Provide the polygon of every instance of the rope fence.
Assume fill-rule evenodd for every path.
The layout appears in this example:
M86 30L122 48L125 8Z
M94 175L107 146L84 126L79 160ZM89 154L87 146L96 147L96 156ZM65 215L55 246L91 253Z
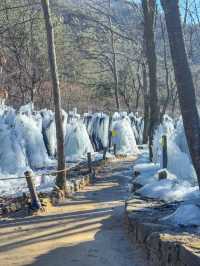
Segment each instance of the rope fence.
M60 170L49 172L43 173L41 174L37 173L39 174L34 173L36 174L32 174L32 177L35 177L42 176L40 177L45 176L53 176L57 174L57 173L66 172L72 169L70 168L66 168L62 170ZM20 176L18 177L2 178L0 178L0 181L6 181L13 180L23 179L27 178L24 176Z
M36 187L34 178L39 177L50 176L54 176L60 173L64 172L66 177L66 181L68 180L72 180L71 177L75 178L78 176L86 174L93 178L93 165L94 167L96 162L97 163L101 161L102 160L96 161L92 161L92 157L90 152L87 155L87 162L81 162L77 164L70 167L68 167L64 168L66 169L49 171L41 174L33 173L30 171L25 171L24 176L5 178L1 178L0 181L6 181L24 179L26 180L28 190L29 190L31 201L31 207L35 209L35 210L39 210L41 207L41 202L38 195ZM73 170L74 171L74 175L72 175Z
M56 170L43 173L40 174L39 172L38 174L36 173L32 174L33 179L35 177L42 176L40 177L45 176L54 176L59 173L63 172L67 172L66 173L73 170L78 170L78 167L82 168L83 167L88 165L88 163L84 162L85 163L81 162L78 164L77 164L74 166L69 167L62 170ZM4 178L0 178L0 181L6 181L13 180L24 179L27 177L23 176L20 176L16 177L12 177Z

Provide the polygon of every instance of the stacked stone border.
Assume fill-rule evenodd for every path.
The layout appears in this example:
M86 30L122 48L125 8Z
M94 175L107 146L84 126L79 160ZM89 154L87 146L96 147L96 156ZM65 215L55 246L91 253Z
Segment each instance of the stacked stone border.
M126 201L125 208L125 221L130 239L141 246L145 252L148 261L148 265L153 266L200 266L200 237L195 234L190 233L182 229L177 230L176 228L171 225L166 225L159 222L158 218L163 216L162 212L170 213L174 207L172 207L165 211L164 208L167 209L167 205L162 202L157 202L152 199L143 199L136 195Z

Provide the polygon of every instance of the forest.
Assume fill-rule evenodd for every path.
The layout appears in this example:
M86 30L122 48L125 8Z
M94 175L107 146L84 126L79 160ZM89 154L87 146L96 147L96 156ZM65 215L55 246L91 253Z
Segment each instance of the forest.
M96 1L51 1L52 7L52 13L55 32L55 42L63 105L67 111L77 107L81 112L94 111L102 111L113 112L120 108L129 112L144 112L144 99L148 93L148 83L146 93L144 89L144 71L148 72L144 47L144 24L141 4L128 1L118 1ZM40 5L37 1L14 1L1 1L1 53L6 57L7 63L3 68L1 84L9 89L9 103L17 107L30 101L34 102L37 108L52 107L51 81L48 72L48 60L46 50L46 38ZM164 16L159 4L157 8L156 20L154 27L157 68L157 83L158 97L161 116L167 111L174 116L179 113L176 83L174 77ZM183 33L189 61L193 76L198 101L199 66L200 60L199 51L199 6L197 1L187 4L187 1L181 1L182 14L184 21Z

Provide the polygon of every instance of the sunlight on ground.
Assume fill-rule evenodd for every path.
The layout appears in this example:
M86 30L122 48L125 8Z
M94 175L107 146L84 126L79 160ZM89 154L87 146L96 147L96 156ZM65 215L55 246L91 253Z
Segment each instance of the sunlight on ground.
M17 265L25 265L33 263L35 257L46 253L59 247L67 247L79 244L80 243L94 240L96 233L100 230L103 221L109 218L113 210L110 208L121 204L120 202L116 201L97 203L79 200L75 201L72 200L56 208L52 208L51 212L39 217L30 217L23 219L19 219L15 222L10 220L5 224L0 224L0 236L1 240L0 245L0 260L2 266ZM115 184L110 183L106 184L98 184L95 190L99 190L115 186ZM91 186L88 190L92 190Z

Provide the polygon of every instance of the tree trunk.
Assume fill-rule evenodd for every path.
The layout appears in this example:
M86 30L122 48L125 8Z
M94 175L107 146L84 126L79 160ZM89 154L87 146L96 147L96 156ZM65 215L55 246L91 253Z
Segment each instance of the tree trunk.
M66 191L66 180L65 171L63 171L65 168L64 144L64 139L63 128L62 119L61 100L60 93L59 80L56 60L56 56L54 40L54 34L49 5L49 0L41 0L44 16L46 26L47 38L48 49L49 65L50 63L51 76L53 84L53 95L54 99L55 115L56 128L57 146L58 171L61 171L57 175L56 183L59 188Z
M145 52L147 60L147 61L149 73L149 97L150 113L149 136L149 145L150 159L151 161L153 156L152 152L153 138L154 132L159 123L160 118L159 111L158 101L157 88L157 62L155 49L154 32L155 7L156 6L155 1L156 0L142 0L142 4L144 19L144 30Z
M193 82L192 76L188 62L182 31L180 14L179 9L179 0L161 0L162 5L165 15L166 22L169 40L171 52L178 92L178 94L183 121L186 136L193 164L197 174L199 186L200 188L200 122L197 109L196 103L195 90Z
M141 90L140 85L136 91L136 95L135 106L135 111L137 112L139 107L140 99L140 94Z
M114 87L115 95L116 105L117 111L120 111L119 92L119 87L118 76L117 65L116 58L115 45L114 34L112 28L112 19L110 14L111 12L111 0L108 0L109 8L109 13L108 17L110 32L111 51L112 53L112 67L114 82Z
M171 106L172 118L176 117L175 116L175 110L178 99L178 93L177 90L174 96L172 96L172 108Z
M163 23L162 17L160 17L161 30L162 34L163 41L164 47L163 46L164 50L163 52L164 56L164 61L165 73L165 82L167 93L166 98L163 105L162 111L160 113L160 121L162 124L164 116L167 110L168 104L169 106L170 96L170 92L169 79L170 75L168 66L167 55L167 47L166 43L165 32L166 32Z
M149 101L147 80L147 76L146 69L145 65L143 65L143 89L144 105L144 123L143 138L143 142L144 144L148 143L148 139L149 125Z

